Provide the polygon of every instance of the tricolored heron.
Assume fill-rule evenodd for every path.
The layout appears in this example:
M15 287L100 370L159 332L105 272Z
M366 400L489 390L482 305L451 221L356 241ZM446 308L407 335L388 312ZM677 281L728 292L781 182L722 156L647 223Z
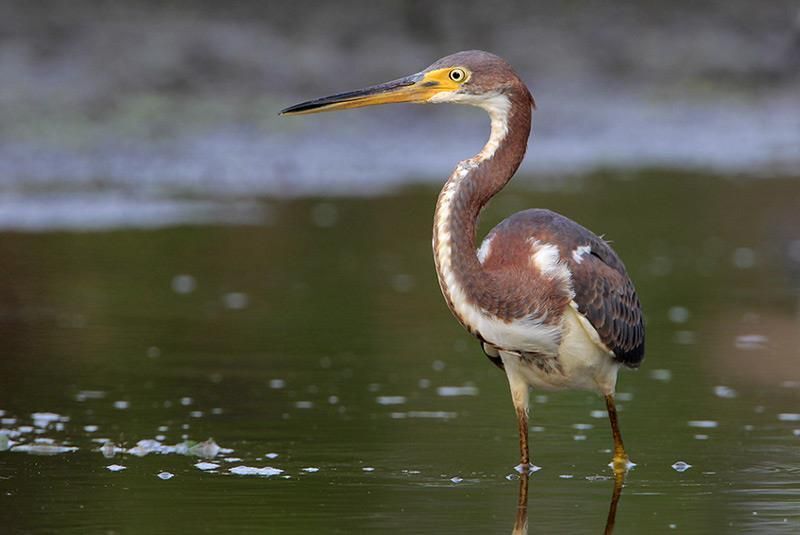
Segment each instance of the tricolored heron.
M456 103L482 107L492 119L489 140L476 156L460 161L440 192L434 216L433 251L440 287L449 308L461 324L478 339L486 356L506 373L518 421L521 469L529 469L528 426L529 388L590 390L605 396L614 442L613 466L617 472L627 469L628 461L618 425L614 394L619 367L637 368L644 357L644 323L638 296L621 260L606 241L570 219L546 209L533 209L516 213L493 228L476 251L475 238L478 217L485 204L507 184L519 166L527 149L534 99L524 83L508 63L494 54L481 51L463 51L440 59L422 71L390 82L297 104L280 112L290 116L393 103Z

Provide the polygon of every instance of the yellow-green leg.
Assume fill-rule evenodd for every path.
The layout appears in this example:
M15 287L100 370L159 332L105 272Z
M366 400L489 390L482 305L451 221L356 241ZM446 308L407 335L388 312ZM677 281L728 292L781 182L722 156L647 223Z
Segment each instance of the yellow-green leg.
M614 397L612 393L605 396L605 397L614 443L613 468L615 472L626 472L629 466L629 459L624 447L619 427Z

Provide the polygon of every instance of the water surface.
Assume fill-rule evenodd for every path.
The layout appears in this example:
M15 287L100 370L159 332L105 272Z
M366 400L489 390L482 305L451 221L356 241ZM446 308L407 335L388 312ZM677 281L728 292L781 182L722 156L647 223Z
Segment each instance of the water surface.
M516 423L504 378L453 320L439 295L430 250L430 223L436 192L426 187L370 199L336 198L257 202L262 218L240 218L231 205L230 225L182 226L144 230L9 232L0 233L0 334L2 341L0 405L5 451L0 452L0 519L5 533L188 533L511 532L518 511ZM515 210L542 205L562 212L611 239L636 282L649 321L647 357L640 371L622 373L619 383L621 426L635 468L628 475L619 501L615 533L797 533L800 529L800 371L798 367L800 271L800 184L793 180L741 180L659 172L588 176L548 193L524 188L525 177L494 201L483 217L484 230ZM530 533L602 533L615 486L609 467L611 440L602 400L591 393L533 393L531 440L534 462L543 468L530 477L528 514ZM209 458L178 452L141 455L151 439L172 447L211 438L224 450ZM236 475L237 467L274 468L273 475ZM99 450L105 442L122 450L109 459ZM680 461L692 466L681 472L672 467Z

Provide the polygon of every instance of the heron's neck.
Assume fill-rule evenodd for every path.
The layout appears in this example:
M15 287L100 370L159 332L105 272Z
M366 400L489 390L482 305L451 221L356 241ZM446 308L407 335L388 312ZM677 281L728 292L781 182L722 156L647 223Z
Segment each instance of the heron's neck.
M460 312L453 307L458 297L453 292L467 293L463 297L471 301L478 301L483 285L488 284L476 254L475 237L479 214L488 201L507 184L519 166L524 156L531 127L531 101L527 91L497 96L480 104L490 113L492 134L481 152L473 158L460 162L439 195L434 220L434 254L441 287L452 310L461 318Z

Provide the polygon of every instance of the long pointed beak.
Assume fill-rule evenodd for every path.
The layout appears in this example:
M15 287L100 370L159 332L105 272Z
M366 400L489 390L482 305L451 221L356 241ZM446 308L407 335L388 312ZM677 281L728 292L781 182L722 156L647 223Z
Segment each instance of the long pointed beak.
M408 102L425 102L437 92L438 82L425 79L424 73L418 73L403 78L357 90L333 95L301 103L287 108L281 111L280 115L296 115L317 113L384 104Z

